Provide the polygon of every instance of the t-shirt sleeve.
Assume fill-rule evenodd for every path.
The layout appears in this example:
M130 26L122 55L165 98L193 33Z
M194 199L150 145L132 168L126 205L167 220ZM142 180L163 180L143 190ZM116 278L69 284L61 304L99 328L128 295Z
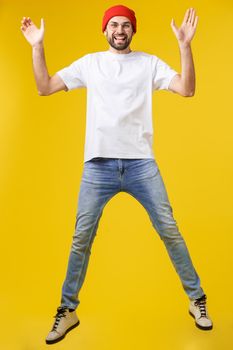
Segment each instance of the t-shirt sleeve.
M172 79L178 72L173 69L166 63L158 57L154 56L153 59L153 90L168 90L169 85Z
M57 73L67 87L69 89L66 91L72 90L78 88L86 87L87 85L87 79L86 56L83 56L66 67L58 71Z

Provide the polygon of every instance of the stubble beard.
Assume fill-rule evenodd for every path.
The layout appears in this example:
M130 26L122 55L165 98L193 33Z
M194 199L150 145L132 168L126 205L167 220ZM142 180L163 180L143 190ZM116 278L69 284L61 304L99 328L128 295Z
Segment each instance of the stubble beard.
M126 35L118 35L118 37L125 37L125 40L122 42L116 42L115 35L110 36L109 37L107 33L107 40L111 47L119 51L125 50L130 44L132 39L132 34L131 37L129 37Z

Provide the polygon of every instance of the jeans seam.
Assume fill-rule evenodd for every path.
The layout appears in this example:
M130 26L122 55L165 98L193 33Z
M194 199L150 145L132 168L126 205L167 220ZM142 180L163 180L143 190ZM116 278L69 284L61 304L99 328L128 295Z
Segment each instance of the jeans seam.
M81 278L83 271L83 270L85 263L87 250L89 249L90 243L93 237L93 234L96 232L97 228L96 226L100 218L104 208L106 205L115 194L119 192L116 192L109 198L107 202L106 201L102 207L101 207L98 215L95 222L93 230L90 235L86 249L85 248L84 256L81 267L80 268L80 273L76 283L76 291L78 288L79 282ZM96 227L96 231L95 229Z

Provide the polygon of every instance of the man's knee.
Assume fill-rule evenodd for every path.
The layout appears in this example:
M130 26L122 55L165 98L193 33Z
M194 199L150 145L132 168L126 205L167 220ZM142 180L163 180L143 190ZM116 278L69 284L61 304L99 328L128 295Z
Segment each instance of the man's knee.
M90 243L92 242L93 238L92 236L95 235L95 232L81 231L76 231L74 237L73 235L72 247L72 251L75 253L84 252L89 250L90 252Z

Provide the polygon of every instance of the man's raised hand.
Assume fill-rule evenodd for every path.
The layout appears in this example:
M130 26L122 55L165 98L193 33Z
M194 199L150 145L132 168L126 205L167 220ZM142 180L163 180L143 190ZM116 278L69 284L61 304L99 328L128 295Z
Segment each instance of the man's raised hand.
M198 21L198 16L195 15L195 11L196 12L194 8L188 8L186 12L181 26L179 29L176 25L174 19L172 19L171 24L172 29L180 45L185 46L183 47L190 45L192 39L195 33Z
M29 17L23 17L22 21L21 22L21 30L23 34L32 47L33 46L39 45L43 43L44 33L44 21L45 20L41 19L41 26L42 27L38 28L36 26Z

